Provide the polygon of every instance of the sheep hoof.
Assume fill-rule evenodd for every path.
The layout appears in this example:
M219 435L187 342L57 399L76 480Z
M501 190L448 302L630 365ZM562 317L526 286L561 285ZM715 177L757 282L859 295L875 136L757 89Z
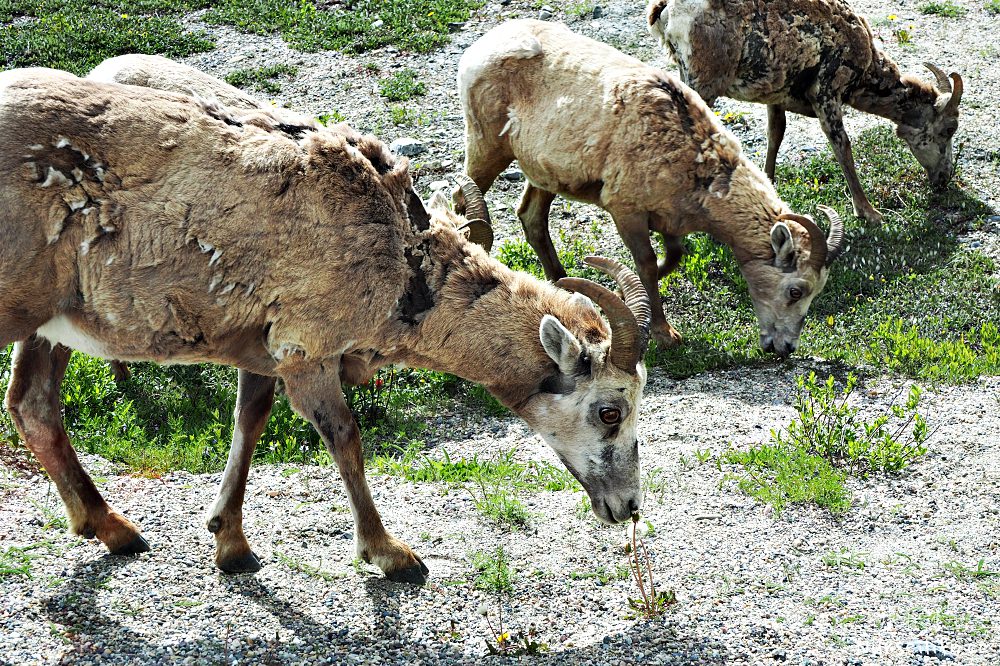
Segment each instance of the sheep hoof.
M662 328L656 328L651 331L652 337L660 348L670 348L678 346L683 343L683 336L667 322Z
M262 565L258 557L251 551L247 551L241 555L233 556L217 561L217 565L224 573L255 573L261 569Z
M415 564L407 568L385 573L387 579L394 582L405 583L421 586L426 585L429 569L418 557Z
M125 544L111 551L112 555L134 555L145 552L149 552L151 550L147 541L141 536L141 535L136 534L134 538Z

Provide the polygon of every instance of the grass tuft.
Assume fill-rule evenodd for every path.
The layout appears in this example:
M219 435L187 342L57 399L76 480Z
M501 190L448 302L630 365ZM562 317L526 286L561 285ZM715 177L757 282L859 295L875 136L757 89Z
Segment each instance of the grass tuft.
M406 68L378 81L380 94L389 101L394 102L406 101L415 97L424 95L426 91L426 83L417 80L417 73L410 68Z
M276 81L281 77L294 77L298 72L297 67L285 64L277 64L254 69L237 69L225 75L224 80L231 85L245 89L251 89L261 92L276 94L281 92L281 85Z
M939 1L935 0L933 1L924 3L918 7L922 14L929 15L935 15L950 18L958 18L963 16L968 12L965 8L950 0Z

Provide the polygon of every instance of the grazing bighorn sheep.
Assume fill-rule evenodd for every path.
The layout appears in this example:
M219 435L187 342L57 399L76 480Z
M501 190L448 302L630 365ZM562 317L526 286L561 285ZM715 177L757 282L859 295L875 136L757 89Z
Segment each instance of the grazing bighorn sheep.
M408 546L386 532L367 488L359 432L342 394L342 384L367 381L378 366L394 363L433 368L478 382L541 433L589 493L596 515L606 522L622 522L640 507L641 495L636 424L645 371L642 361L649 321L648 301L637 277L614 261L592 258L589 263L612 275L625 294L625 302L598 284L574 279L561 283L577 295L504 267L455 229L464 221L436 194L428 211L413 190L405 159L396 160L376 138L305 121L295 126L263 110L239 113L188 96L91 81L53 70L31 69L0 72L0 345L15 343L12 376L5 403L20 435L52 477L66 506L72 532L98 538L115 554L148 550L136 526L110 508L79 463L60 419L59 387L72 348L109 359L228 363L241 369L232 451L209 525L217 540L216 563L226 571L252 571L260 567L242 531L242 504L250 455L270 413L275 377L282 377L291 406L317 429L341 471L356 527L357 553L394 580L423 581L428 570ZM470 183L465 189L468 217L488 221L483 195Z
M762 172L741 154L739 142L725 130L699 97L674 78L608 46L569 31L565 26L532 20L514 20L491 30L465 52L459 63L458 84L466 125L466 172L484 192L515 157L528 180L517 215L550 280L565 275L548 233L548 211L556 194L601 206L610 213L624 242L634 258L652 304L652 334L660 343L670 345L680 338L665 319L658 291L658 280L677 267L681 256L681 236L703 230L732 247L749 288L761 328L761 346L784 356L795 350L808 306L826 282L829 263L841 252L843 239L839 223L833 223L829 240L810 218L792 215ZM649 237L651 230L661 234L667 256L659 266Z
M877 46L868 23L843 0L652 0L647 9L650 30L662 43L678 63L681 78L711 105L719 95L768 105L768 144L765 171L773 181L777 154L785 132L785 110L817 118L846 177L856 215L874 223L881 221L881 214L869 203L857 176L849 139L843 124L843 105L890 119L936 188L945 186L953 175L952 139L957 127L963 84L960 74L945 75L936 65L925 63L937 82L936 86L899 71L898 65Z

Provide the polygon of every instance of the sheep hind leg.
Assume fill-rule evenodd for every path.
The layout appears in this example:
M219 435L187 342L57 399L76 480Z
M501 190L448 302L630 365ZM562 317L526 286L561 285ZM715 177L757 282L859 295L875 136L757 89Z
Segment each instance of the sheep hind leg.
M663 347L671 347L680 344L684 337L666 321L659 292L659 268L656 254L650 242L649 216L645 214L634 215L614 217L619 233L635 261L638 274L649 297L651 309L650 333L656 342ZM669 253L666 261L670 261L671 257Z
M566 272L560 262L549 233L549 210L555 197L553 193L541 189L528 182L526 186L517 213L529 243L534 250L540 261L546 276L549 280L554 281L566 276Z
M360 435L357 425L344 399L338 368L332 368L324 367L307 368L297 372L282 373L288 397L293 409L311 423L320 434L337 465L344 483L355 524L356 550L358 557L380 568L389 580L424 585L429 570L420 559L406 544L389 534L384 527L374 503L365 477L364 464Z
M114 554L133 554L148 551L150 547L134 524L111 509L81 465L65 431L61 418L60 387L71 353L69 349L58 345L54 347L46 340L33 336L14 346L11 381L6 395L6 406L23 440L43 466L55 484L66 508L70 531L88 538L96 537Z
M785 134L786 124L785 110L782 106L770 104L767 106L768 114L768 142L765 166L765 172L767 176L773 183L775 180L776 158Z
M244 534L242 510L250 464L257 443L266 425L272 408L276 379L240 370L239 374L232 444L217 497L209 512L206 523L208 530L215 535L216 545L215 561L218 568L227 573L256 572L261 568L260 561L252 550Z

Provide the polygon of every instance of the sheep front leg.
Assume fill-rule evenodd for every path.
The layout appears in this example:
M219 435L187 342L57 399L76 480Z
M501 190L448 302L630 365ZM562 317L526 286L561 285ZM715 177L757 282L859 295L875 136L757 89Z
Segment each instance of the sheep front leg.
M218 494L208 514L207 529L215 535L216 545L215 564L223 571L230 573L258 571L261 567L260 561L252 550L244 534L242 510L248 474L254 450L269 418L274 399L275 379L239 370L237 400L234 416L234 429L232 443Z
M541 189L527 182L517 213L529 243L539 258L546 276L549 280L554 281L566 276L566 272L560 262L549 233L549 211L556 194Z
M814 102L813 107L822 128L845 175L852 198L855 215L873 223L878 223L882 222L882 216L869 202L863 190L859 179L857 175L849 138L843 124L842 108L838 101L830 99L822 99Z
M355 539L357 556L381 569L389 580L424 585L429 571L418 556L404 543L390 535L385 529L373 501L366 481L360 434L356 423L345 401L339 376L339 367L330 368L326 363L310 368L282 374L292 408L317 429L339 469L348 496L349 504L355 523Z
M133 554L148 551L149 546L133 523L111 509L81 465L65 431L61 416L60 387L72 351L60 345L52 347L48 341L33 336L14 345L11 380L6 396L6 406L24 442L43 466L54 483L65 505L70 531L88 538L96 537L114 554Z
M650 242L649 221L648 213L613 216L620 235L633 257L637 268L637 272L650 299L651 314L650 333L660 346L671 347L681 343L683 339L680 333L666 321L659 292L659 269L656 254ZM675 258L668 254L665 261L669 262ZM679 253L675 259L679 262Z
M784 137L786 126L786 121L785 110L781 105L770 104L767 106L768 114L768 143L765 167L765 172L767 176L773 183L775 179L776 160L779 149Z

